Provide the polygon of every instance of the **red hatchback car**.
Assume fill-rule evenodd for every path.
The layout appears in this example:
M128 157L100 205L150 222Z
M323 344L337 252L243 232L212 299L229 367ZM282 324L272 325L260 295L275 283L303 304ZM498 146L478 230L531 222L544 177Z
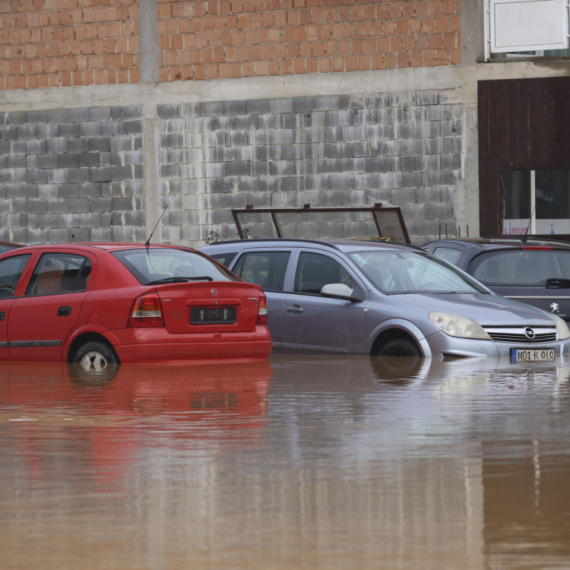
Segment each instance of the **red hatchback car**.
M108 364L190 360L255 359L266 358L272 348L267 325L266 298L259 286L243 282L228 270L204 254L186 247L108 243L29 246L5 253L0 258L0 361L57 361L80 362L85 369L103 370Z

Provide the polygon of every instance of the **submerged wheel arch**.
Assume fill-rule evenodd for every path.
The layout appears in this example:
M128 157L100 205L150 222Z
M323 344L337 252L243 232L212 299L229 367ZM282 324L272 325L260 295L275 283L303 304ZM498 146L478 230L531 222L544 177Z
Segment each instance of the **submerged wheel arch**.
M112 345L103 335L93 332L88 332L80 334L77 338L76 337L73 341L68 351L66 361L71 364L74 360L74 358L81 346L87 343L92 342L100 342L108 346L111 351L112 351L119 362L120 362L117 354Z
M389 329L382 331L375 339L370 351L370 356L377 356L380 350L384 345L393 340L400 339L410 342L416 347L420 354L424 355L422 348L413 336L403 329L397 328L389 328Z

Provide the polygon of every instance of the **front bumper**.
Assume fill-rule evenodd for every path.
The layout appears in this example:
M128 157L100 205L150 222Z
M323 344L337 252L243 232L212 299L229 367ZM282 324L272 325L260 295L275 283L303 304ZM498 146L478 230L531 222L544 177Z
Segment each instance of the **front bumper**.
M458 338L449 336L442 332L437 332L425 338L422 347L425 356L441 357L446 356L473 357L489 356L510 357L511 348L540 349L554 349L557 356L570 353L570 339L566 340L546 343L526 343L500 342L489 340L479 340ZM431 351L430 355L426 354L427 350Z
M116 330L112 331L112 338L107 339L112 343L121 363L135 363L181 361L187 360L198 361L250 359L264 359L268 357L272 347L271 338L267 327L259 324L252 332L228 333L170 334L163 328L137 328Z

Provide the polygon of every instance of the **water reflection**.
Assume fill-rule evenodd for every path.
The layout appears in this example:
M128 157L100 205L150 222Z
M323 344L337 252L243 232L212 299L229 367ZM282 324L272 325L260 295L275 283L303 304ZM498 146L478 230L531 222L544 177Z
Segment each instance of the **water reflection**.
M304 358L283 356L266 363L199 366L124 366L103 377L86 376L67 366L14 364L0 369L0 545L4 568L268 568L345 568L446 569L567 567L570 554L569 495L565 485L569 475L570 363L516 364L494 359L393 361L362 358Z

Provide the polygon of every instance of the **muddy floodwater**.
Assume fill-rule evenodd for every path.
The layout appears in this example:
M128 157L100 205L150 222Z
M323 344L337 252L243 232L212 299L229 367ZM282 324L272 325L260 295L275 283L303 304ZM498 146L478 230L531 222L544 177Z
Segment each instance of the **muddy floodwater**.
M570 568L570 362L512 364L507 360L479 359L380 362L366 358L274 357L270 362L174 366L123 366L104 377L86 376L65 365L12 364L0 366L0 568L53 570L302 569L531 569Z

